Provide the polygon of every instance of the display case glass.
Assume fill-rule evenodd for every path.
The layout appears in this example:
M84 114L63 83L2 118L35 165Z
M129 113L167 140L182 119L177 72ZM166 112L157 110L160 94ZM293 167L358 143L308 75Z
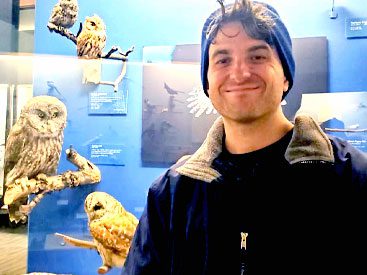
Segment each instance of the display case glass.
M4 201L4 159L6 144L11 129L21 116L21 110L32 97L49 96L58 99L67 109L66 125L62 132L61 149L56 173L47 177L61 175L61 183L52 185L39 197L42 176L23 185L31 186L22 194L32 205L28 210L25 222L14 223L9 221L7 204L1 207L0 250L9 252L0 255L0 274L22 274L36 272L83 275L97 274L104 261L96 248L66 241L60 234L88 242L93 241L85 204L88 195L95 192L105 192L118 201L128 213L139 219L145 207L147 192L152 183L180 158L197 150L214 120L219 116L201 90L200 67L200 39L202 24L211 11L219 7L217 1L179 1L159 0L155 1L79 0L73 10L76 21L62 30L50 24L53 10L57 0L17 1L5 0L0 5L0 29L4 38L0 42L0 193ZM264 1L276 7L290 31L296 63L296 74L294 87L282 106L287 117L292 120L297 112L306 111L317 115L325 130L342 136L367 152L366 142L367 122L365 118L367 79L365 71L367 41L364 35L346 36L347 22L367 15L360 9L366 5L363 0L338 3L331 16L331 1L273 1ZM102 28L99 39L105 41L100 47L100 54L88 58L78 56L83 50L78 44L89 19ZM70 158L71 151L96 166L97 178L87 177L77 183L63 179L70 173L77 178L86 166L77 166ZM108 274L121 274L121 265L108 270ZM344 125L338 124L335 119L344 120ZM349 115L340 116L342 108ZM35 150L35 156L46 153ZM337 104L337 108L325 107Z

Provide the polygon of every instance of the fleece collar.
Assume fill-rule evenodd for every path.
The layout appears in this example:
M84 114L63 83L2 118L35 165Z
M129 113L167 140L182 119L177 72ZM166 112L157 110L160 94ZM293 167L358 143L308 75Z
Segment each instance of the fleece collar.
M286 160L291 164L308 161L317 161L334 162L334 156L331 143L329 139L316 122L309 116L299 115L295 119L293 134L290 142L285 153ZM205 140L199 149L191 156L187 160L184 164L176 169L179 174L183 175L206 182L211 182L221 176L221 174L210 166L222 151L222 143L224 132L224 127L222 117L219 117L214 123L210 129Z

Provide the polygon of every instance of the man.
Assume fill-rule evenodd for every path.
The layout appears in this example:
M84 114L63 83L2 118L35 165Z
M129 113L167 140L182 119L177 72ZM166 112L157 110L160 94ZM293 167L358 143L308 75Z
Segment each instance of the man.
M367 201L367 160L365 155L344 141L326 135L312 118L305 116L296 117L294 124L287 120L281 109L281 102L292 87L295 68L289 34L274 8L262 3L243 0L228 6L223 6L208 18L202 31L202 52L201 67L203 87L221 117L214 123L201 147L191 156L172 167L153 184L149 191L146 208L141 218L123 270L123 274L332 274L367 274L365 260L367 256L367 232L364 219Z

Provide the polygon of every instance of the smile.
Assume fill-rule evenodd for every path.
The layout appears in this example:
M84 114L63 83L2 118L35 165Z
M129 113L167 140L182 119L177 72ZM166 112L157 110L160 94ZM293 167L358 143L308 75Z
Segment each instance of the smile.
M240 87L235 87L229 88L225 91L230 92L234 92L238 93L243 92L243 93L248 92L254 92L254 91L259 89L259 86L252 86L248 87L246 86L242 86Z

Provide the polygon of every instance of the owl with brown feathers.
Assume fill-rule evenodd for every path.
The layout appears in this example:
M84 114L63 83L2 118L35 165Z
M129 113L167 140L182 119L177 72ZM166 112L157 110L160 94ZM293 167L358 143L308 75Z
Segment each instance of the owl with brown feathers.
M94 242L76 239L62 234L56 233L56 235L62 237L64 241L75 246L97 250L101 257L103 264L98 269L98 274L105 274L113 267L122 267L127 256L134 233L138 224L138 219L132 214L124 209L120 202L110 195L108 193L95 191L89 194L85 199L84 208L88 218L88 223L90 232Z
M49 96L37 96L32 98L24 105L16 122L10 130L6 141L4 162L5 196L7 191L12 189L15 185L17 180L24 178L32 179L41 174L46 176L55 174L59 163L62 147L64 134L63 133L66 126L67 110L65 104L55 97ZM19 211L19 206L27 204L27 197L18 200L8 206L9 216L11 222L19 223L19 221L26 222L27 216Z
M76 21L78 16L78 13L79 9L77 0L59 0L59 2L55 4L49 18L48 25L50 27L54 26L66 28L67 29L72 27Z
M102 19L97 15L91 16L86 18L83 24L82 30L77 37L77 52L78 56L90 59L100 58L102 55L102 51L106 44L106 28L104 23Z

